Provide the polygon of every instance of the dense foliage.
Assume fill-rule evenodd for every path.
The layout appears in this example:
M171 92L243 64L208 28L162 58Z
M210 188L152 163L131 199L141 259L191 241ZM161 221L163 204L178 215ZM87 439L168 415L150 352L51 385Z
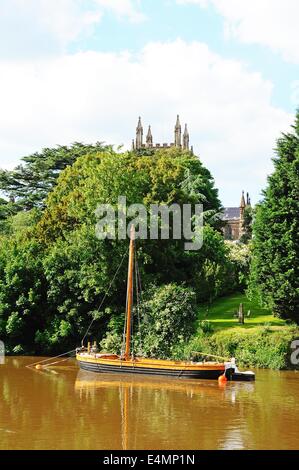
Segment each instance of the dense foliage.
M196 301L196 296L193 290L173 283L160 286L161 287L151 286L143 295L142 300L134 312L134 333L133 345L134 353L139 356L144 356L166 358L171 358L174 350L178 344L183 344L190 339L191 335L195 332L195 321L197 316ZM101 343L103 350L105 351L120 352L122 345L123 332L124 324L124 315L118 315L113 317L109 323L106 336Z
M299 323L299 112L292 133L286 134L278 141L277 152L277 157L274 161L275 171L269 178L267 188L264 194L264 200L257 208L254 227L253 260L252 264L250 290L252 295L257 294L261 302L273 309L274 313L282 318L294 320Z
M207 357L194 352L217 355L228 360L233 357L237 358L238 364L247 367L269 368L278 370L290 368L294 368L294 364L290 364L290 360L291 352L290 345L292 341L298 338L298 328L291 326L286 326L282 328L269 327L267 325L248 329L236 327L217 331L211 334L204 334L199 331L187 344L178 346L175 352L176 357L180 359L187 359L193 356L195 360L201 360Z
M150 289L147 293L147 297L141 305L141 309L142 319L140 329L139 344L137 344L138 350L141 354L152 357L172 357L174 347L187 341L195 329L195 320L197 316L196 301L196 295L192 289L181 286L172 284Z
M252 239L253 227L254 209L250 206L245 207L244 215L243 228L243 232L244 232L240 239L241 243L243 243L248 244L251 240Z
M251 244L249 244L249 240L247 243L236 243L229 241L225 241L226 245L229 249L228 256L234 270L234 276L235 282L234 286L235 290L241 291L247 288L248 286L250 270L251 250Z
M10 202L8 207L12 213L22 210L28 210L34 207L43 207L46 197L52 190L56 184L60 173L68 166L70 166L81 156L87 154L96 154L106 149L101 142L94 145L87 145L80 143L75 143L69 147L67 146L59 146L56 148L46 148L41 151L22 158L23 163L12 171L4 170L0 170L0 191L8 198ZM1 219L1 199L0 201L0 221Z
M150 204L203 203L205 212L204 243L201 250L192 252L184 251L184 240L139 240L136 245L145 298L148 285L155 284L160 301L168 298L169 289L177 289L178 297L187 295L188 303L210 300L234 288L237 282L235 268L219 229L219 221L216 216L221 207L211 174L201 163L199 159L186 152L175 149L160 151L150 156L131 153L115 153L110 147L97 153L92 152L75 159L74 163L63 170L47 200L45 209L35 208L8 218L0 240L0 337L5 341L9 352L40 352L63 351L79 344L90 322L94 318L91 336L99 341L106 337L106 332L118 332L123 326L123 317L125 306L128 240L98 240L95 234L96 215L95 211L99 203L111 203L116 209L119 196L126 196L128 206L133 203L143 203L149 212ZM169 353L172 341L182 334L183 325L187 336L192 325L192 309L182 302L189 313L185 319L177 308L175 318L169 318L172 330L169 334L169 341L164 341L164 349L151 343L154 322L143 328L145 354L155 351L165 356ZM118 267L119 272L99 312L98 308ZM29 187L28 199L42 204L42 199L31 198L32 194ZM166 306L161 312L168 313Z
M5 222L10 215L11 215L10 210L9 203L5 200L1 198L0 199L0 234L4 229L5 231Z

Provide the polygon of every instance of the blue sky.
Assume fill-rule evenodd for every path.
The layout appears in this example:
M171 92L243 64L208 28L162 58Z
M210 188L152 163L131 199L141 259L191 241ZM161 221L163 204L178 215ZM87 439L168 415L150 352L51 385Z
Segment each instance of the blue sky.
M252 71L258 71L267 79L271 80L275 86L273 94L273 103L294 113L294 103L291 97L291 84L298 79L298 64L293 64L282 61L279 55L265 47L260 47L250 44L242 44L238 41L225 39L223 32L223 19L210 4L208 8L199 8L197 4L178 4L174 1L148 0L142 2L142 11L146 16L147 20L133 26L126 21L116 21L113 13L107 14L104 22L91 37L82 39L71 45L70 52L81 50L121 51L127 49L133 52L137 52L148 43L152 41L161 41L166 42L175 40L179 37L187 41L198 41L207 43L213 51L217 52L223 57L236 59L246 62Z
M299 1L293 0L144 0L0 0L0 100L2 113L0 119L0 167L13 168L22 156L46 146L71 143L76 140L87 142L102 140L128 148L133 137L138 116L143 116L144 126L152 124L155 141L173 141L173 130L176 114L180 114L183 124L188 121L192 143L203 162L212 172L222 200L225 206L238 205L242 189L251 192L254 203L260 199L260 193L272 168L271 159L276 138L292 124L296 109L299 105L299 57L297 20L299 16Z

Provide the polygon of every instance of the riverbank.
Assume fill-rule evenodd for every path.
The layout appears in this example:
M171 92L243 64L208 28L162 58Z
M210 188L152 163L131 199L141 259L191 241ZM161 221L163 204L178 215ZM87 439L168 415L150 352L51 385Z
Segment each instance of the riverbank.
M298 367L291 364L291 357L292 351L291 347L292 341L299 338L299 326L288 324L284 321L273 316L269 310L261 308L258 304L247 299L244 294L237 293L217 300L211 306L203 305L199 307L198 312L196 332L188 343L181 342L173 347L169 359L188 360L192 358L199 360L206 359L208 354L222 358L228 359L235 357L239 366L243 368L260 368L276 370L293 370ZM236 314L241 302L244 306L245 318L245 325L240 325ZM52 355L61 354L62 350L57 350L57 352L53 351ZM196 353L203 353L202 355Z
M299 327L295 325L289 325L284 321L273 316L269 310L262 308L242 294L238 293L218 300L210 306L203 306L199 308L197 332L189 343L182 348L177 350L178 357L200 357L193 352L217 355L226 358L236 357L239 365L277 370L294 369L290 361L292 341L299 338ZM244 325L240 325L236 316L240 303L244 304L245 320Z
M219 331L212 334L200 332L185 346L179 356L187 358L191 356L198 357L199 355L192 352L199 352L216 355L226 358L235 357L240 366L246 366L271 369L276 370L295 369L290 362L291 350L291 344L294 339L299 338L299 329L295 327L270 327L266 326L249 329L236 328Z

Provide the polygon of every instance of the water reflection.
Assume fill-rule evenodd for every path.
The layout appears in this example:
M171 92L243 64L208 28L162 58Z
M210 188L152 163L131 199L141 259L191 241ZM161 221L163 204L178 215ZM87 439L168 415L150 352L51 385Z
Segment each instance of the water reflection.
M208 436L201 434L202 429L208 422L210 427L214 426L215 435L219 434L219 448L245 448L239 430L234 430L225 438L225 416L229 415L228 404L235 405L240 393L252 393L255 387L254 383L232 383L225 387L219 387L217 382L190 380L166 379L146 377L139 377L104 374L95 374L88 372L80 371L75 382L75 390L83 401L94 402L97 398L109 395L113 402L113 415L119 415L121 448L124 450L140 448L149 448L153 449L166 448L173 439L177 448L202 448L204 441L209 442ZM214 409L208 408L208 402L217 404L221 403L225 404L220 412L215 413Z
M256 383L230 383L225 387L218 387L218 382L137 377L97 374L79 371L74 360L46 371L25 368L26 364L39 360L30 358L7 358L5 365L0 366L0 449L191 449L297 449L299 445L298 433L299 411L299 373L258 371Z
M255 387L255 382L237 382L229 383L225 386L219 385L217 381L191 380L173 378L164 378L144 376L135 376L116 374L100 374L79 370L76 379L75 386L75 390L80 393L81 397L84 395L94 395L98 389L109 389L113 388L122 389L130 389L131 391L135 388L163 391L161 390L175 391L183 393L191 399L194 395L214 395L218 396L223 394L234 403L238 392L242 391L253 392Z

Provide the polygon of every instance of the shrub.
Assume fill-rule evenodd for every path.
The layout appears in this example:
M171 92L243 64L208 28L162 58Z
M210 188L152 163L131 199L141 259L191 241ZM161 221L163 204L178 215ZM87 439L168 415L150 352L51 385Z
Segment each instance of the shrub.
M198 327L203 333L212 333L214 329L212 324L211 322L206 320L203 320L199 322Z
M174 355L177 359L184 360L188 360L192 359L198 361L207 360L219 357L219 361L236 357L238 365L245 367L269 368L278 370L291 368L290 359L290 345L293 340L298 338L299 332L297 326L290 326L280 329L262 326L250 329L234 328L227 330L218 331L212 334L205 334L201 329L185 345L177 345ZM209 354L214 355L209 358Z
M147 292L146 297L141 307L142 317L140 332L140 338L136 345L139 353L146 356L168 358L172 356L178 343L184 344L191 336L195 329L196 311L195 294L193 290L177 284L170 284L157 288L153 287Z

